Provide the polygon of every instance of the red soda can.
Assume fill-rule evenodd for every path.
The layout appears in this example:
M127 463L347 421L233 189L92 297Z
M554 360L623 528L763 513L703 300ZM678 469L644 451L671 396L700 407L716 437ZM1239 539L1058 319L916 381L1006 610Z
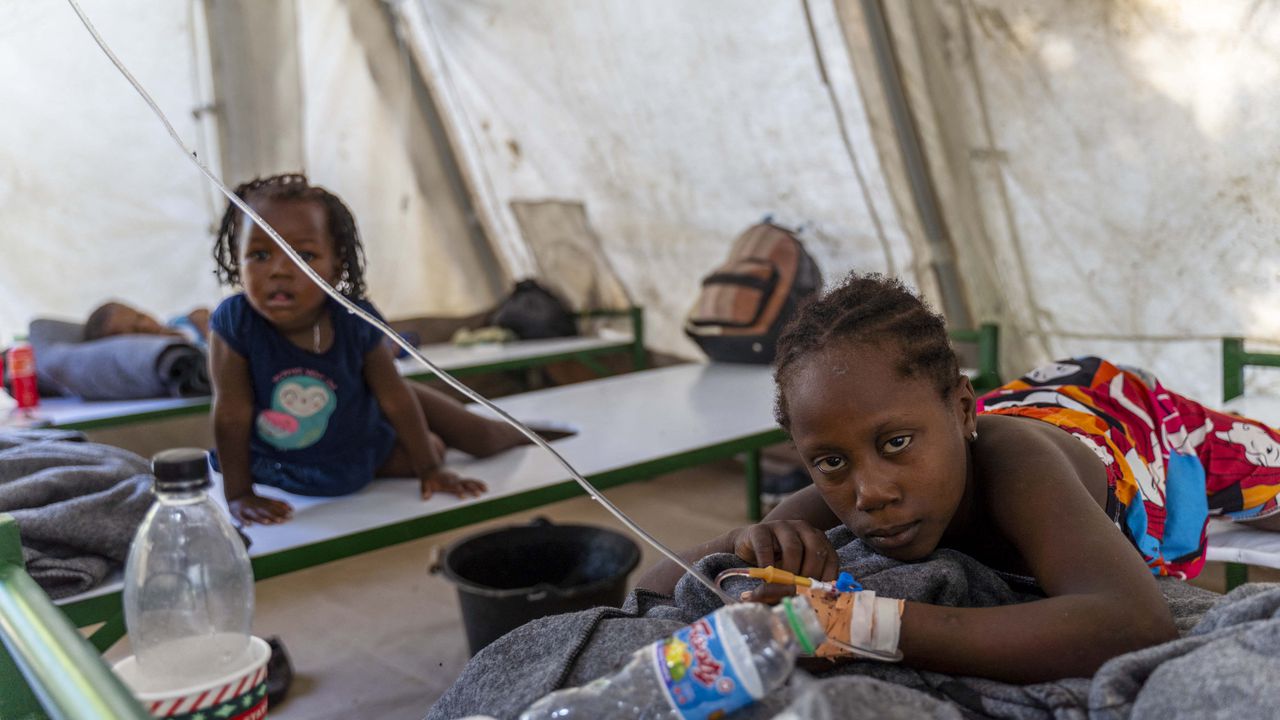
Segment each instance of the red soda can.
M31 346L24 337L18 337L16 342L8 351L6 357L10 388L11 394L17 403L18 409L27 409L37 407L39 400L35 364L34 352Z

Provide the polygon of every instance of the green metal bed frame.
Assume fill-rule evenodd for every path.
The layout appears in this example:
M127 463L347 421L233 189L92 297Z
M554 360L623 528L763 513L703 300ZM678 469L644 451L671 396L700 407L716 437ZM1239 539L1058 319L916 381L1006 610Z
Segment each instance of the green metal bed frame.
M610 374L608 369L598 362L598 357L629 353L633 370L644 369L648 363L644 340L643 307L635 306L620 310L594 310L577 313L579 319L607 317L629 317L632 328L632 339L594 348L471 365L449 370L450 374L457 377L516 370L527 370L562 361L578 361L601 377ZM149 411L133 412L121 415L59 424L59 428L78 430L94 430L119 427L137 423L148 422L209 412L210 402L206 397L205 402L194 402L190 405ZM435 378L435 373L427 372L406 374L407 378L419 381L427 381Z
M992 323L985 323L973 330L950 330L949 335L954 342L967 342L976 344L978 352L978 374L972 381L975 390L980 393L994 389L1002 383L999 371L999 326Z
M1224 338L1222 342L1223 394L1224 402L1240 396L1244 394L1244 371L1246 366L1260 366L1280 368L1280 354L1249 352L1245 350L1243 338ZM1229 562L1225 564L1225 583L1227 592L1248 581L1248 564Z
M0 514L0 639L4 642L0 656L0 718L18 720L50 718L73 720L140 720L150 716L104 663L96 648L86 641L25 571L17 525L11 516Z
M46 709L53 708L53 695L68 695L93 703L94 711L87 715L59 714L51 717L135 717L130 697L120 698L121 686L94 651L102 652L126 634L119 591L55 606L23 571L16 527L8 517L0 520L0 600L0 627L7 649L13 642L21 652L9 651L19 661L16 668L0 663L0 682L5 698L15 697L12 715L0 701L0 718L38 718L46 716L22 710L34 691ZM252 558L255 580L266 579L585 494L574 481L568 480L521 493L492 499L276 553ZM787 440L781 427L759 433L587 477L595 487L602 489L744 454L748 513L753 520L760 518L761 449ZM986 324L976 331L952 331L953 340L978 343L980 362L976 386L986 390L998 385L998 329ZM39 605L39 613L11 613L8 607L17 598L23 605ZM103 623L85 640L74 628ZM53 655L53 659L39 666L28 656ZM643 364L643 347L632 356L638 368ZM639 338L639 308L630 311ZM125 710L100 710L108 700ZM22 579L12 585L5 580L12 575ZM52 681L55 692L45 691Z

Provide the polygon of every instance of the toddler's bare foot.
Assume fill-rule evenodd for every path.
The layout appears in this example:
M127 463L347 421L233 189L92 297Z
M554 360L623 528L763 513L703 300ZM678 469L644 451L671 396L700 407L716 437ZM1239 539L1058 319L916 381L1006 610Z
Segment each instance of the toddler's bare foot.
M503 424L501 428L496 434L496 439L491 447L491 451L482 456L498 453L514 447L531 444L530 440L522 433L512 426ZM572 436L577 434L577 430L567 426L551 426L540 424L529 425L529 428L543 439L550 442Z
M577 434L576 429L565 427L540 427L530 426L530 428L543 439L549 442L573 436Z

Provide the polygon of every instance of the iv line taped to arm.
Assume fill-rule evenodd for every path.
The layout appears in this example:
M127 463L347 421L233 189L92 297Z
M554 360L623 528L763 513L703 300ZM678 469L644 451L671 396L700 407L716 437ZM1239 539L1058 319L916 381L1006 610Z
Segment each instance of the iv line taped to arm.
M716 585L721 585L726 578L736 576L748 577L768 583L795 586L798 594L807 597L823 624L827 637L814 654L819 657L835 658L850 655L886 662L898 662L904 657L898 648L902 616L905 606L905 600L878 597L874 591L864 589L849 572L841 572L834 584L768 566L763 568L730 568L716 575Z

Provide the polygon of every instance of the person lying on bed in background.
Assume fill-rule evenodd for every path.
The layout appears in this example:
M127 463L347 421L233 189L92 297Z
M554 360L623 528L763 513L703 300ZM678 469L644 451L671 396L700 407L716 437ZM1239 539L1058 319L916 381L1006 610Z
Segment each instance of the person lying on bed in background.
M1177 638L1176 629L1153 576L1194 577L1204 565L1206 520L1213 514L1280 530L1276 493L1280 488L1280 434L1256 421L1212 411L1167 389L1149 375L1093 357L1071 358L1041 368L978 398L959 368L942 319L895 278L853 274L833 291L804 308L781 336L775 369L777 420L788 430L815 483L784 502L759 524L736 529L684 554L691 559L728 551L749 562L831 581L839 569L825 531L842 523L873 551L902 562L920 561L941 547L963 552L992 568L1034 579L1046 599L1001 607L959 608L912 602L898 604L890 634L907 664L920 669L1026 683L1093 674L1103 663L1117 655ZM669 560L650 571L638 585L669 595L682 572ZM782 586L764 585L753 599L777 600ZM871 631L846 623L854 636L869 637Z
M207 308L198 308L184 315L177 316L164 325L150 315L119 301L108 301L91 312L84 325L84 340L89 341L111 336L130 334L159 335L171 335L185 338L191 344L203 350L207 349L210 312Z
M274 524L291 518L290 504L254 493L255 481L301 495L334 496L355 493L378 477L417 477L424 501L437 491L468 498L487 491L485 483L456 475L442 465L446 446L483 458L530 441L507 423L473 413L449 395L401 376L377 328L344 309L306 276L261 227L229 203L213 250L220 280L243 289L218 305L211 318L210 360L214 389L213 411L215 442L229 510L241 522ZM235 189L328 284L372 315L382 317L365 296L364 253L353 215L339 197L298 174L260 178Z

